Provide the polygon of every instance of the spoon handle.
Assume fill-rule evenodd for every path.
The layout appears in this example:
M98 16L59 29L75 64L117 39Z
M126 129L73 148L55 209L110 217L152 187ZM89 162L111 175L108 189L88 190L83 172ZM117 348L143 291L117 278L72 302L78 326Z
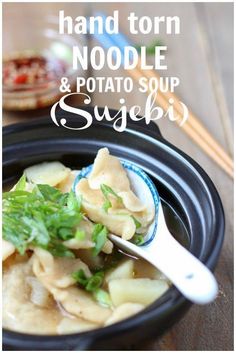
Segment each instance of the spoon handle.
M204 265L194 256L176 241L170 234L166 228L167 234L159 241L157 240L155 247L146 247L145 250L147 256L146 257L151 263L167 276L183 295L192 302L199 304L206 304L214 300L218 291L218 286L214 276L208 268Z

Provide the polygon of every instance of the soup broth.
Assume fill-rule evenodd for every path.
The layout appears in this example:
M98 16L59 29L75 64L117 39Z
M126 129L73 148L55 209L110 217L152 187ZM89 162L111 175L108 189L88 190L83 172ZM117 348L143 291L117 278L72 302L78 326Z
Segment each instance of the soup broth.
M138 313L166 292L172 284L161 272L146 261L126 253L116 247L109 239L109 232L116 234L127 240L134 241L137 234L140 241L154 218L153 210L142 203L131 190L128 178L118 159L110 155L108 149L102 149L95 160L93 170L88 179L81 179L75 194L71 189L75 176L74 172L59 162L44 163L27 168L23 176L12 190L9 184L5 189L10 190L3 195L3 325L7 329L25 333L54 335L85 331L109 325ZM167 203L162 200L163 209L169 230L178 241L188 247L188 239L186 229L176 213ZM100 169L101 175L95 175Z

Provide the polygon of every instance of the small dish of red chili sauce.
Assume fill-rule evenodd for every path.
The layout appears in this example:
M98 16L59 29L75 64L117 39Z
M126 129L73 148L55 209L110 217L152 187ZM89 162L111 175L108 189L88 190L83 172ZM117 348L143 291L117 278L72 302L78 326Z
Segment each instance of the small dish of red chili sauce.
M3 63L3 108L9 110L25 110L41 108L53 104L61 95L59 89L61 77L67 76L69 69L68 64L66 61L59 58L47 56L34 52L26 51L24 52L15 54L4 58Z

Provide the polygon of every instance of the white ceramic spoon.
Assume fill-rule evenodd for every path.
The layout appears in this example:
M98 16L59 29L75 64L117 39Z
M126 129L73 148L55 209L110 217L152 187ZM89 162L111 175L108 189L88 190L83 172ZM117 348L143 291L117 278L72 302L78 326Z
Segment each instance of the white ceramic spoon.
M110 239L120 248L132 254L145 259L157 268L170 279L170 280L186 298L195 303L200 304L206 304L214 300L218 291L218 287L215 278L209 269L204 265L193 255L177 242L170 233L166 225L160 198L155 186L149 177L139 168L130 162L122 161L123 166L126 170L132 185L133 190L139 198L151 207L155 206L155 218L153 223L149 228L148 234L145 237L144 242L140 247L115 235L110 234ZM73 188L76 190L76 186L79 180L83 177L87 177L90 173L92 169L92 165L81 171L75 180Z

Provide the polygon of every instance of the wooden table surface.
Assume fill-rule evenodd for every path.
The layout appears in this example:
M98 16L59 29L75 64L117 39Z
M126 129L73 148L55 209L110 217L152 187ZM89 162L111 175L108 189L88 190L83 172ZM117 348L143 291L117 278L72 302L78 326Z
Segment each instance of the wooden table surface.
M233 3L95 3L56 3L26 4L3 4L3 22L6 27L12 20L20 31L23 26L23 22L27 17L38 18L47 14L57 15L59 9L64 9L66 13L74 16L90 13L94 10L102 10L109 14L115 9L120 9L121 27L124 32L128 33L125 18L129 12L134 11L138 15L158 16L165 15L179 15L181 22L181 34L177 36L160 35L160 39L168 46L167 59L168 69L166 75L178 76L181 80L177 93L185 103L199 118L222 145L232 156L233 143ZM183 319L161 338L142 345L132 349L145 350L233 350L233 183L231 179L192 142L174 123L161 119L159 125L164 136L171 142L187 153L201 165L215 183L222 200L225 212L226 222L225 239L222 252L215 272L219 285L220 290L217 299L211 304L203 307L194 305ZM93 105L103 106L108 104L112 108L119 108L119 98L125 98L128 106L138 104L144 107L145 99L144 95L135 91L131 94L93 94L92 101ZM3 112L3 124L10 124L24 119L23 114ZM98 73L94 71L93 76L120 76L125 75L123 69L115 72L104 69ZM151 35L139 35L138 42L144 45L149 43L157 36ZM7 40L7 32L4 30L4 40ZM133 36L132 40L137 42L137 38Z

